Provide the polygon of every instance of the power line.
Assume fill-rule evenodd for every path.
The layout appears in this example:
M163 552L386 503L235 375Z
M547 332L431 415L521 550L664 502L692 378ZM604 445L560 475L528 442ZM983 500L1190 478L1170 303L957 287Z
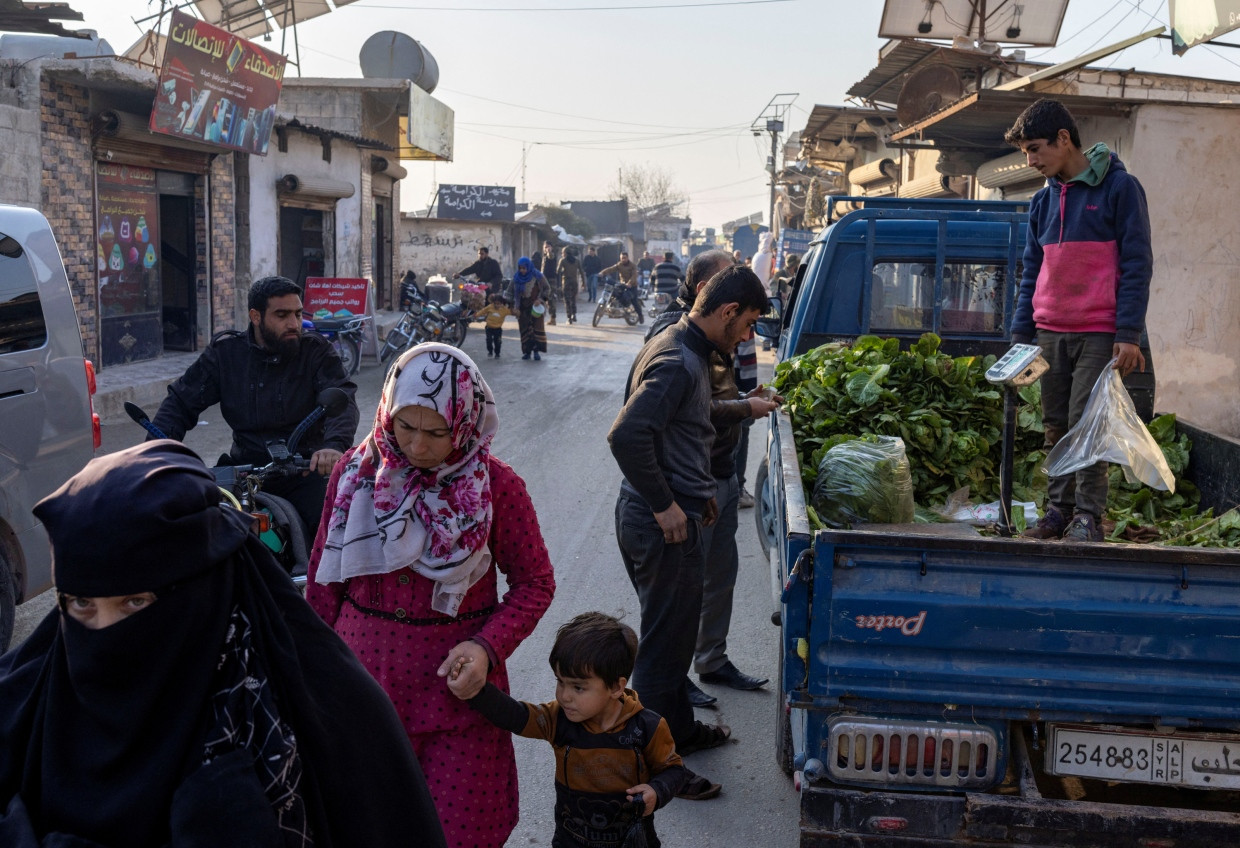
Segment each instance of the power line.
M556 12L652 10L742 6L797 2L797 0L709 0L699 3L658 3L624 6L531 7L516 7L510 8L492 7L438 6L391 5L360 2L350 4L351 8L369 8L411 11L494 12L508 13L513 12Z

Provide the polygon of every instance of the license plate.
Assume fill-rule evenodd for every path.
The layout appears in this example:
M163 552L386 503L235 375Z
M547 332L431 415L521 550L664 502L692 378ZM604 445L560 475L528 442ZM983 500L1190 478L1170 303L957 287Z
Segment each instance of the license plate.
M1046 772L1056 775L1070 775L1107 780L1216 789L1240 789L1240 737L1217 735L1167 735L1122 731L1100 731L1051 725L1050 733L1053 755L1047 758Z

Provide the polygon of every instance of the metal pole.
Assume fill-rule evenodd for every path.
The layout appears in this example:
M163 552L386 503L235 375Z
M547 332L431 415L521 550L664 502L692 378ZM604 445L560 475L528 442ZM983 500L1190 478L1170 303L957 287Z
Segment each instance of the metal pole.
M771 128L771 161L770 184L770 199L768 223L770 233L773 239L776 231L774 217L776 193L776 187L778 130Z
M1017 389L1004 384L1004 423L1003 427L1000 474L1000 504L998 530L1001 537L1011 537L1013 533L1010 513L1012 500L1014 465L1014 445L1017 421L1018 394Z

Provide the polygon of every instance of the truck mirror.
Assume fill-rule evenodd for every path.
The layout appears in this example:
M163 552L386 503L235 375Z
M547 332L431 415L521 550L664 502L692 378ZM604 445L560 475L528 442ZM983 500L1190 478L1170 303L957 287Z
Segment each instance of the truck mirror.
M768 301L768 312L758 319L754 328L755 336L774 342L778 341L780 335L782 322L782 299L778 297L770 297Z

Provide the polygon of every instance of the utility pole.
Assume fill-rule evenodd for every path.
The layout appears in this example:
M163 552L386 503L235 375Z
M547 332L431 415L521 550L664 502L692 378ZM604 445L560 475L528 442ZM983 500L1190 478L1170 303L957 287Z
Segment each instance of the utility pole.
M786 114L797 97L798 93L782 93L775 95L751 125L751 130L755 136L759 136L764 132L769 132L771 137L771 152L768 158L766 169L770 176L770 194L768 218L768 226L773 238L776 232L775 207L777 176L779 170L778 153L778 142L780 133L784 130Z

